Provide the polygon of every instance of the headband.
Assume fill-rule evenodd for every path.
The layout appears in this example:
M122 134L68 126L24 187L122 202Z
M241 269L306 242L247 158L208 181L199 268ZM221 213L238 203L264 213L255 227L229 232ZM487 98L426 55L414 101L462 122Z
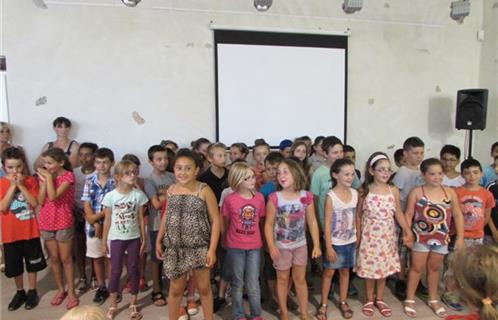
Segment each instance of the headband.
M487 297L481 300L481 301L483 305L492 305L493 303L492 299L489 297Z
M370 162L369 166L372 167L375 163L376 162L383 159L389 160L388 157L382 154L379 154L372 158L372 160Z

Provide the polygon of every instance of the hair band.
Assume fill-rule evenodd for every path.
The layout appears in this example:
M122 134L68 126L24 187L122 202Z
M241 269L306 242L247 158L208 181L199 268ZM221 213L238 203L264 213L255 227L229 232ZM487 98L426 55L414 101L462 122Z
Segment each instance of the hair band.
M489 297L487 297L481 300L481 301L483 305L492 305L493 303L492 299Z
M383 154L379 154L372 158L372 160L370 162L370 167L374 167L373 166L378 160L380 160L384 159L389 160L388 157Z

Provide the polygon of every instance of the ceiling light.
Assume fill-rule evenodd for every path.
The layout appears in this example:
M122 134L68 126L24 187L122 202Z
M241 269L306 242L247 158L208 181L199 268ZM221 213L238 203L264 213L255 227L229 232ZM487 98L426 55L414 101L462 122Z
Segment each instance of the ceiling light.
M136 7L141 0L121 0L121 2L125 5L129 7Z
M470 13L470 2L467 0L458 0L460 1L455 1L451 2L451 9L450 16L451 18L459 23L462 23L464 18L468 16Z
M363 5L363 0L344 0L342 7L345 13L350 14L354 13L361 10Z
M254 0L254 5L257 10L262 12L265 11L269 10L272 4L272 0Z

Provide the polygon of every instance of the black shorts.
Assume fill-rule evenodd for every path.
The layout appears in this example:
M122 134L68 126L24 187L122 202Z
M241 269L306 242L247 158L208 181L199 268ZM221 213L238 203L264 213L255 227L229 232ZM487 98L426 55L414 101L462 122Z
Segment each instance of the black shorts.
M41 271L47 266L41 246L40 237L28 240L22 240L11 243L4 243L5 265L5 275L9 278L15 277L23 274L24 268L23 259L26 266L26 271L29 273Z

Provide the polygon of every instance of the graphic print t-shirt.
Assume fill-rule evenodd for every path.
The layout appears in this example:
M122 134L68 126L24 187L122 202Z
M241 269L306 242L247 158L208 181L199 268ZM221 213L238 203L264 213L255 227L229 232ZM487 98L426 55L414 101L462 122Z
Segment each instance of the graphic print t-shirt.
M276 208L276 213L274 229L274 233L276 244L279 249L294 249L306 245L305 227L306 225L306 209L313 201L313 193L306 191L301 191L299 198L290 200L283 197L281 192L275 192L269 195L269 199Z
M464 219L464 238L480 238L484 237L484 220L485 218L484 213L486 209L493 208L495 204L494 198L490 191L480 187L479 190L475 191L470 190L463 187L460 187L455 189L459 200L461 209Z
M356 209L358 198L358 194L356 190L351 188L350 190L352 195L351 200L347 203L345 203L337 197L334 191L331 190L328 194L332 201L333 207L331 233L332 245L347 245L356 242L356 230L355 225Z
M135 188L127 194L119 193L116 189L106 194L102 202L104 206L111 209L111 224L108 237L109 240L126 240L135 239L140 237L140 229L138 220L139 208L148 202L146 195L140 190Z
M238 192L234 192L225 197L221 211L224 217L229 217L230 221L225 239L227 248L248 250L257 249L262 247L262 238L259 223L261 217L265 216L265 204L263 195L258 192L250 199L244 199Z

